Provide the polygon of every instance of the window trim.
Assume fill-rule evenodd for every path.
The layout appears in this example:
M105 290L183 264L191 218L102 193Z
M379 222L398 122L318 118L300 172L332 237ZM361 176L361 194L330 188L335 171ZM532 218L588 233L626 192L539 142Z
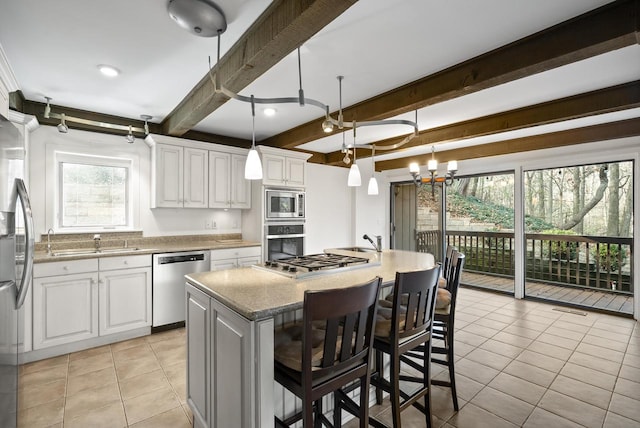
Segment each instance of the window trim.
M137 208L134 203L133 192L138 186L138 163L134 156L122 153L113 154L99 153L81 153L77 151L61 150L51 148L52 173L51 178L52 185L50 189L52 196L50 204L52 216L52 223L56 232L65 233L84 233L98 231L129 231L136 230L137 216ZM126 199L126 224L121 226L62 226L62 185L61 168L62 163L71 163L104 166L123 167L127 169Z

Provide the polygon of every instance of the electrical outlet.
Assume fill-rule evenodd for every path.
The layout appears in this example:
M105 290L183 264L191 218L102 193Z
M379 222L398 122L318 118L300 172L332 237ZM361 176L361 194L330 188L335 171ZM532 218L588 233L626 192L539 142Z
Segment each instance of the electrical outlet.
M212 229L216 229L217 227L216 221L212 221Z
M214 228L213 223L211 220L206 220L205 223L205 229L210 229Z

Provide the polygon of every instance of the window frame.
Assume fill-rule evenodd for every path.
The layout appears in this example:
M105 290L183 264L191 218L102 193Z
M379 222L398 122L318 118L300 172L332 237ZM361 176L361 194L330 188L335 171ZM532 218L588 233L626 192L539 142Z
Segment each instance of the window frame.
M134 188L134 176L135 164L134 160L129 157L117 157L100 154L91 154L63 151L55 151L54 156L54 201L53 199L54 220L55 230L64 233L77 233L99 231L126 231L135 230L134 217L134 209L131 195ZM62 221L63 190L62 163L69 163L86 165L99 166L122 168L126 168L125 211L125 224L120 226L106 225L80 226L63 226Z

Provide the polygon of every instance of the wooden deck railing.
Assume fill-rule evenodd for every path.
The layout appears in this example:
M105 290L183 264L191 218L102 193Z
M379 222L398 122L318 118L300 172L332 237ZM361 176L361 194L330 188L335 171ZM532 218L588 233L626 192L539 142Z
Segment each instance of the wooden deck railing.
M525 234L526 244L526 279L550 284L611 291L626 294L633 294L633 271L632 238L537 234ZM513 233L501 232L447 231L446 238L447 244L453 245L466 254L465 270L473 272L509 277L514 277L515 246ZM440 231L431 230L416 232L417 251L439 253Z

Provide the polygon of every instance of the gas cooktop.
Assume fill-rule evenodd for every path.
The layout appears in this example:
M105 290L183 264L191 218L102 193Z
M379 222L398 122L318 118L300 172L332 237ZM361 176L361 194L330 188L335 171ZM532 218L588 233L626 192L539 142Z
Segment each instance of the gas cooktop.
M328 253L323 253L309 255L283 258L276 260L268 260L262 264L254 265L256 268L273 272L293 278L302 278L314 275L329 273L337 273L359 267L366 267L379 265L379 262L372 262L367 258Z

